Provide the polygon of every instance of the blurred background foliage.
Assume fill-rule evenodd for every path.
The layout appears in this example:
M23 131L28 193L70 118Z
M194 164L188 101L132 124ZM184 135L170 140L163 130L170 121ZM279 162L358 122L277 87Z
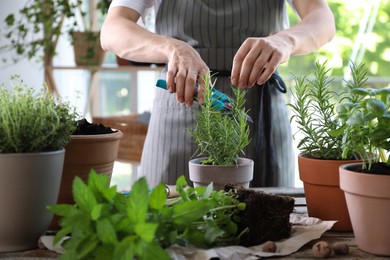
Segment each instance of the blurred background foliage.
M368 75L372 77L390 77L389 63L390 59L390 0L356 0L352 1L338 0L327 0L328 3L334 14L336 23L336 36L332 41L324 46L317 52L308 55L293 57L287 63L280 66L279 70L284 77L289 78L292 74L297 75L306 75L309 71L313 71L315 62L327 60L327 64L332 70L332 76L341 76L348 75L351 61L358 63L362 62L368 67ZM292 26L300 21L290 7L289 12L290 22Z

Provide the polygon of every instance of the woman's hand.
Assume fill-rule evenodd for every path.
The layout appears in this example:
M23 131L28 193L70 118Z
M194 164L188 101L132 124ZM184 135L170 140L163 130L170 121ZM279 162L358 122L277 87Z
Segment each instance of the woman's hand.
M184 42L176 40L172 43L170 48L171 50L168 60L167 73L167 82L168 90L172 93L176 92L178 102L187 104L185 106L192 106L195 92L198 91L198 102L203 104L203 98L202 94L204 88L203 75L210 70L201 58L198 52L196 52L194 48ZM196 83L198 80L198 90L196 90Z
M198 100L201 104L203 100L202 94L204 87L203 76L209 69L195 49L185 42L169 37L156 34L148 31L137 24L140 14L132 9L124 7L115 7L110 9L102 27L101 36L103 50L115 52L118 56L128 60L143 62L158 63L164 63L168 65L167 78L167 85L171 93L176 92L177 100L182 103L184 103L188 106L192 106L196 89L196 81L198 80L199 87L198 92Z
M290 56L307 54L319 49L319 48L332 39L335 34L335 26L333 14L327 4L326 0L294 0L292 2L301 19L299 23L292 27L274 34L268 37L252 38L246 39L239 49L233 61L233 65L231 77L231 83L242 88L252 87L256 83L261 85L267 81L275 71L278 65L288 60Z
M291 54L292 47L275 35L275 36L252 38L247 38L241 46L234 57L231 78L232 85L238 86L241 88L248 88L253 87L255 83L261 85L268 80L275 71L279 64L287 61Z

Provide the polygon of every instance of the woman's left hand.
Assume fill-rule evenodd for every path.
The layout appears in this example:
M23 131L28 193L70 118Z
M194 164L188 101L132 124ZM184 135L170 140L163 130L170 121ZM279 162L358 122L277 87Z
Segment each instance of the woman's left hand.
M275 71L277 69L278 65L288 60L291 54L291 47L279 37L274 35L268 37L248 38L244 41L234 57L231 78L232 85L238 86L241 88L250 88L257 84L261 85L267 81Z

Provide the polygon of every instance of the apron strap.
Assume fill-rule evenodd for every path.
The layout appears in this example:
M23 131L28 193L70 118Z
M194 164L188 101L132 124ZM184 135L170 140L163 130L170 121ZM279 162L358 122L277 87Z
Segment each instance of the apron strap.
M273 73L269 80L263 84L263 86L266 84L271 84L271 86L273 85L276 89L282 93L287 93L287 89L285 84L283 80L280 76L277 70L275 73ZM209 69L211 70L211 74L214 74L215 72L215 77L222 77L226 78L230 77L231 73L231 71L227 70L222 70L224 71Z

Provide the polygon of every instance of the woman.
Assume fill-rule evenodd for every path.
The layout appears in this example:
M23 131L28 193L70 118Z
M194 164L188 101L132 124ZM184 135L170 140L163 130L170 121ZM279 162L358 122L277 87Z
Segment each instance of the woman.
M294 174L294 158L292 146L292 139L287 110L284 100L285 85L276 72L278 65L288 60L290 56L306 54L316 50L331 39L335 32L334 18L325 0L289 0L301 19L300 23L289 29L286 11L286 0L113 0L109 11L102 28L101 37L102 46L106 50L113 51L122 58L138 62L167 63L163 76L167 81L168 91L157 89L151 119L141 162L141 174L147 176L150 185L154 186L162 181L166 184L174 184L177 178L184 174L188 179L188 161L196 150L191 143L188 131L192 124L192 110L199 106L193 99L198 79L201 90L203 86L202 77L209 70L217 72L218 79L216 88L231 95L230 84L247 89L247 107L255 123L251 127L251 143L245 151L245 155L255 161L254 178L251 185L256 187L265 186L292 186ZM152 33L135 24L142 14L149 8L154 6L156 13L156 33ZM203 97L199 94L199 104Z

